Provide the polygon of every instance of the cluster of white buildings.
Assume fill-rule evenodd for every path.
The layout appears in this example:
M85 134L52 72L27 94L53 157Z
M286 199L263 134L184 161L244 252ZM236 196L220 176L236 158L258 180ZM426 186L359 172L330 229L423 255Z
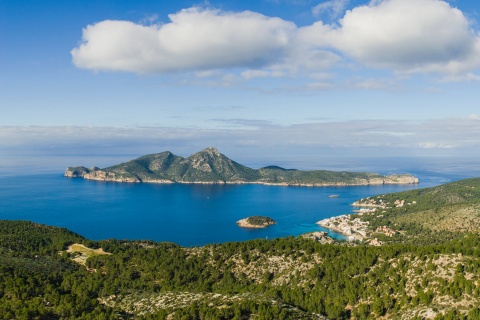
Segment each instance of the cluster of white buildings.
M348 236L349 240L361 240L366 237L366 230L368 226L368 221L362 221L358 218L352 219L347 215L343 215L335 217L329 218L316 222L321 226L338 232Z

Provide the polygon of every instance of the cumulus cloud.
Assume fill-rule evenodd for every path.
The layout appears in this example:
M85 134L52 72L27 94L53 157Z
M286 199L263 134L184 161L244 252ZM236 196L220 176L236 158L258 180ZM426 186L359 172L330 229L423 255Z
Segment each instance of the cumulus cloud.
M98 71L122 71L138 73L160 73L193 71L197 75L214 70L218 73L236 73L244 80L269 77L305 76L332 69L346 61L373 68L383 68L404 73L421 73L434 72L456 77L450 79L472 79L472 72L480 66L480 39L473 26L461 11L441 0L375 0L347 11L338 23L328 24L318 21L309 26L299 27L292 22L276 17L270 17L254 12L226 12L216 9L195 7L182 10L169 16L170 21L164 24L144 25L126 21L116 21L108 20L87 26L83 31L81 44L71 51L73 62L77 67ZM319 4L313 8L313 13L329 12L340 15L345 9L348 0L330 0Z
M247 11L238 13L227 12L211 9L189 8L168 16L172 22L161 25L144 26L131 22L106 20L86 27L83 31L82 44L71 51L73 62L77 67L97 70L126 71L140 73L152 73L188 70L243 67L252 68L265 65L276 60L290 42L296 28L293 23L278 18L267 17L261 14Z
M477 67L479 61L474 57L478 54L479 42L478 36L473 33L467 19L460 10L453 8L446 2L437 0L383 0L368 6L361 6L347 12L340 22L341 26L331 34L331 45L366 65L376 67L386 67L404 71L431 71L458 72L473 67Z

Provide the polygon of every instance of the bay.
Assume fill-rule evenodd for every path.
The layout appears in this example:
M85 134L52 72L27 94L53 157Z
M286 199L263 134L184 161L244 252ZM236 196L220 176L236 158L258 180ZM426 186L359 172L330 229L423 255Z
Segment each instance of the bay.
M64 178L62 174L66 165L77 164L106 166L133 158L133 155L31 156L9 156L2 154L0 158L0 219L17 220L28 220L40 223L67 228L90 239L97 240L112 238L123 239L142 239L174 242L184 246L192 246L214 243L293 236L312 231L327 231L314 223L322 219L352 212L351 203L361 198L374 195L433 186L470 177L480 177L480 164L476 158L448 157L395 157L391 156L360 159L351 157L301 163L276 163L288 168L320 168L329 170L362 171L378 172L382 174L411 173L419 178L420 185L400 185L345 187L289 187L254 185L195 185L127 184ZM237 227L236 221L252 215L265 215L274 219L279 223L266 229L249 230ZM334 237L341 239L341 235L330 233ZM339 195L330 199L328 195Z
M185 246L194 246L220 242L241 241L260 238L272 238L298 235L308 232L325 230L314 223L327 217L351 213L351 203L361 198L374 195L436 185L444 181L444 178L424 173L423 183L418 186L414 185L359 186L355 187L290 187L255 185L196 185L174 184L134 184L92 181L66 178L59 174L51 174L8 176L0 177L0 219L17 220L28 220L49 225L67 228L90 239L97 240L112 238L123 239L142 239L173 242ZM261 215L268 216L276 220L277 224L265 229L244 229L237 226L235 221L253 215ZM330 233L334 237L342 239L340 234ZM331 194L339 197L330 198Z

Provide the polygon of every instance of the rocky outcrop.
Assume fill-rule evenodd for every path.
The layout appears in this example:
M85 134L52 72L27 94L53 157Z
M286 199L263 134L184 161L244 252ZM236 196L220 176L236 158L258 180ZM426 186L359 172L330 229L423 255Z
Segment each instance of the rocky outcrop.
M400 175L396 174L388 176L385 176L382 182L378 181L378 184L418 184L419 182L418 178L412 175L406 174ZM375 181L376 182L372 181L371 184L377 184L376 178Z
M318 232L314 232L303 234L300 236L303 238L313 240L319 242L323 244L329 244L334 242L334 239L329 236L327 232L322 232L316 231Z
M142 182L138 177L134 176L130 176L118 175L114 172L107 172L102 170L99 170L95 171L84 174L83 178L90 180L104 181L121 182L137 183Z
M64 175L66 177L75 178L80 177L84 177L85 174L90 172L90 170L85 167L81 166L77 166L79 167L68 167L65 172Z
M79 167L71 167L67 168L64 175L65 177L76 178L81 177L88 180L106 181L119 182L131 182L129 183L138 182L142 182L138 177L132 176L131 177L122 175L118 175L114 172L109 172L101 170L95 167L89 169L81 166Z

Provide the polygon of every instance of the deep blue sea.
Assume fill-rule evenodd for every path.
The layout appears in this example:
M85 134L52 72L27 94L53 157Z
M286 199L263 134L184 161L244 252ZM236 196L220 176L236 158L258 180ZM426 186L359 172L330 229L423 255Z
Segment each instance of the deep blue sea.
M327 217L352 213L351 203L366 196L433 186L446 182L477 175L477 171L430 171L417 168L410 171L421 179L420 185L341 187L291 187L252 185L230 185L132 184L90 181L63 177L62 173L11 175L0 176L0 219L19 220L28 220L54 226L65 227L90 239L96 240L112 238L123 239L146 239L158 241L168 241L187 246L254 239L293 236L312 231L325 230L314 223ZM235 221L253 215L265 215L277 220L277 224L269 228L252 230L239 228ZM329 199L328 195L339 195Z

